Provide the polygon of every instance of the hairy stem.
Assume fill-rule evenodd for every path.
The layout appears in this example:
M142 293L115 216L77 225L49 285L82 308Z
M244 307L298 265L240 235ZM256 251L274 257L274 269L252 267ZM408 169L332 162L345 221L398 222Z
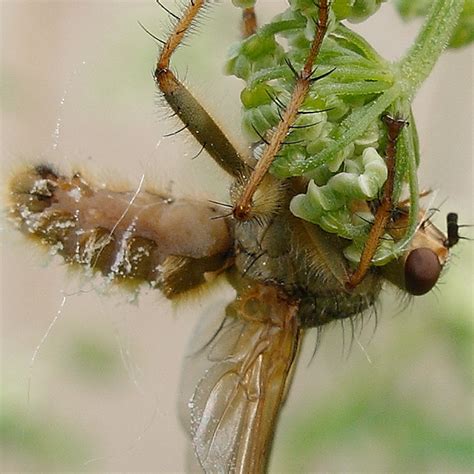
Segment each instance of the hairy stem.
M436 0L433 4L426 20L413 45L397 65L399 69L401 80L401 86L404 96L411 100L418 89L430 74L435 64L451 38L453 32L464 4L464 0Z

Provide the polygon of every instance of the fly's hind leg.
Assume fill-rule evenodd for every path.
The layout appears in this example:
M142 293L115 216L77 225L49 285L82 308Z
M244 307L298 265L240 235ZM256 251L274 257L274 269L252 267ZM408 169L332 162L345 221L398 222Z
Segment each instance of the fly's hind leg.
M171 57L183 40L186 34L192 26L200 12L209 2L205 0L191 0L181 16L176 22L174 28L163 46L156 65L154 76L157 86L162 93L164 98L175 113L182 121L186 127L201 145L220 166L228 173L233 176L239 176L245 173L246 165L234 147L213 119L177 77L170 67L170 61Z

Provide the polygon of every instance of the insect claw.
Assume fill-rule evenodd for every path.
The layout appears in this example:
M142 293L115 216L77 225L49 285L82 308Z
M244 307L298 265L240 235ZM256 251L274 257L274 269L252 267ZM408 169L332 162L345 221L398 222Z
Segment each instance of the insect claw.
M408 121L402 118L390 116L388 113L384 113L381 117L382 122L387 126L388 132L388 136L389 140L394 141L397 139L401 131L408 123Z

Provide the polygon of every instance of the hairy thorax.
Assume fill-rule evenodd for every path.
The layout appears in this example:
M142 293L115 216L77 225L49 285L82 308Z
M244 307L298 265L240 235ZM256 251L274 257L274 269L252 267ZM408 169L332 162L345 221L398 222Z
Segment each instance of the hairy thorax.
M348 290L345 285L350 269L342 253L345 244L343 240L322 230L318 226L301 220L293 216L285 203L290 200L294 193L291 187L287 187L282 198L283 203L273 215L264 219L257 219L236 223L234 229L236 266L239 273L250 279L275 284L283 288L288 295L300 301L299 318L301 325L307 327L320 326L334 320L348 318L356 315L373 305L381 288L381 277L374 271L368 274L363 283L353 290Z

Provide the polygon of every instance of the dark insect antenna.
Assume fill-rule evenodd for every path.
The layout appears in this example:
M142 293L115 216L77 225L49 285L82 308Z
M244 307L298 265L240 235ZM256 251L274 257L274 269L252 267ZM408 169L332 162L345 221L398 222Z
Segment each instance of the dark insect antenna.
M444 243L446 248L450 248L454 246L461 240L471 240L466 237L460 236L459 233L459 229L465 227L472 227L469 225L458 225L458 214L453 212L447 213L447 238Z

